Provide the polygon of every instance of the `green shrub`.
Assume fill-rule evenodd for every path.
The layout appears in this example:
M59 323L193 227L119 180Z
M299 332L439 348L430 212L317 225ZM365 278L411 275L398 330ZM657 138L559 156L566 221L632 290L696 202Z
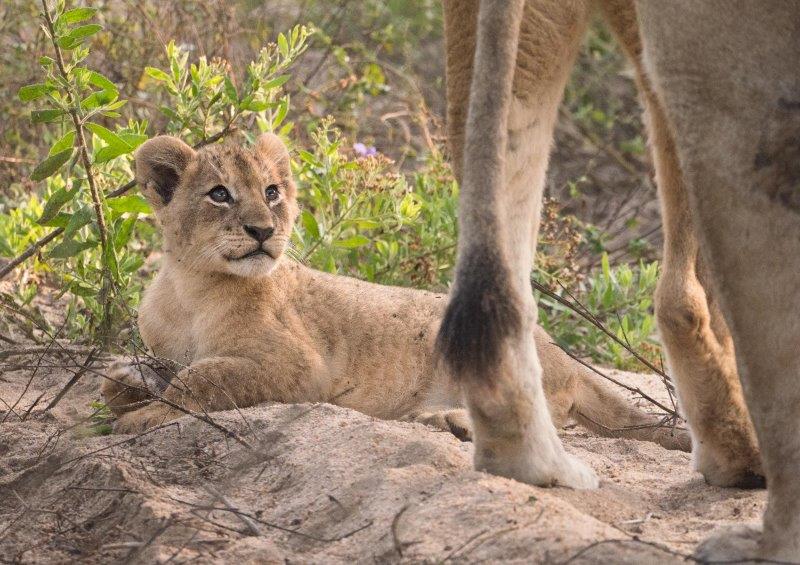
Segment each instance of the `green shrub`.
M298 25L262 49L240 77L221 59L192 58L190 51L171 42L166 47L166 65L143 67L143 82L136 84L160 104L143 118L122 117L126 102L115 83L91 68L87 41L101 31L94 8L66 9L62 1L46 19L52 54L43 58L40 82L20 88L19 99L36 107L30 114L48 145L47 155L30 175L40 188L32 193L17 187L0 194L0 256L14 257L55 230L57 237L25 263L13 296L3 295L17 307L30 306L42 283L58 286L69 301L65 329L67 336L106 343L133 319L142 289L151 270L144 262L159 243L146 201L131 190L132 152L154 132L148 123L160 122L160 131L177 135L198 147L241 132L247 144L262 130L281 134L293 149L293 164L302 209L289 254L315 268L376 282L446 291L455 259L458 188L441 150L432 144L407 172L385 155L351 143L332 118L299 120L288 91L303 88L292 81L296 65L315 30ZM603 248L604 231L562 215L556 203L546 203L534 279L566 298L575 297L612 333L657 365L660 355L655 341L651 299L658 271L657 263L612 266L604 253L600 273L586 274L579 263L581 252ZM638 366L627 350L557 301L544 295L539 296L541 323L558 342L578 354L625 369ZM339 99L352 111L385 91L385 76L377 60L371 60L349 84L352 97ZM411 44L389 23L380 28L380 41L404 50ZM587 110L580 120L600 120L587 93L572 89L571 100ZM347 65L347 51L322 34L341 65ZM407 21L410 28L428 29L428 16ZM382 15L404 12L403 3L393 3Z
M313 151L300 150L295 165L302 209L295 240L295 257L316 268L382 283L444 289L453 263L456 236L455 215L457 187L439 152L433 153L419 171L409 176L398 173L389 159L383 156L353 157L343 153L341 135L332 128L330 122L325 122L313 135Z
M601 271L590 276L573 289L558 287L555 292L592 316L621 341L657 367L661 365L660 347L656 340L653 307L653 297L658 277L658 262L640 263L634 266L625 264L614 267L609 266L608 254L603 253ZM643 369L642 365L620 344L610 339L601 329L585 320L572 309L541 293L537 293L539 306L539 322L556 340L559 344L578 355L591 358L601 363L623 369Z
M0 229L9 235L3 253L18 254L44 227L55 229L58 236L44 258L59 278L62 289L72 297L69 320L76 336L88 332L105 341L129 321L143 286L137 274L152 246L155 232L150 222L141 221L151 213L148 204L140 195L124 190L132 186L131 153L148 138L146 120L121 122L118 110L126 103L113 82L85 65L89 52L84 42L103 28L91 22L96 10L92 8L65 9L62 1L53 14L44 13L46 33L52 44L53 57L41 57L43 81L19 88L20 101L37 104L31 114L31 122L48 124L54 140L45 159L32 171L31 180L45 182L42 200L33 197L14 214L3 218ZM190 65L188 52L171 43L167 46L168 69L149 67L145 70L157 87L167 92L171 104L160 109L168 118L166 129L198 147L229 135L240 121L251 117L259 129L289 133L292 124L283 124L290 102L282 88L291 76L284 73L304 50L309 31L299 25L262 50L257 60L249 64L243 83L236 87L223 60L208 62L203 57Z

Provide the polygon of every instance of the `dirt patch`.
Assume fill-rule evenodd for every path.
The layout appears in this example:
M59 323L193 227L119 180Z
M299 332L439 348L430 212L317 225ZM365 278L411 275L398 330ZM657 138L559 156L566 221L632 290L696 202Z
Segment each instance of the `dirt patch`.
M644 442L593 437L578 428L563 432L567 450L587 460L603 479L600 489L589 492L537 488L471 470L471 445L418 424L386 422L330 405L267 405L213 415L228 434L188 417L141 436L88 436L85 421L98 394L100 374L87 373L49 413L42 410L71 376L56 369L41 369L29 385L30 369L2 374L0 424L0 557L11 562L333 562L454 562L639 563L677 562L717 526L758 520L765 502L765 492L712 488L690 469L689 455ZM615 374L657 395L664 389L654 376ZM39 398L24 422L20 419ZM4 406L17 404L13 414Z

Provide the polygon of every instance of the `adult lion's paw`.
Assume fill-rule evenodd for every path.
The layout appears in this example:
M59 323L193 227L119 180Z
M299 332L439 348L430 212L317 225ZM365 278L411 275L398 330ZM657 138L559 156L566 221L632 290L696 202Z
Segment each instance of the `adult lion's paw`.
M472 430L472 426L467 411L463 409L444 408L439 410L434 409L413 414L405 419L428 425L453 434L457 438L462 441L472 441L473 437Z
M761 535L761 530L753 527L745 526L735 526L716 533L700 544L693 555L701 562L722 562L753 563L758 561L758 546Z
M159 402L155 402L143 408L125 413L118 418L114 424L114 432L120 434L136 434L179 418L185 414L183 412L166 405Z

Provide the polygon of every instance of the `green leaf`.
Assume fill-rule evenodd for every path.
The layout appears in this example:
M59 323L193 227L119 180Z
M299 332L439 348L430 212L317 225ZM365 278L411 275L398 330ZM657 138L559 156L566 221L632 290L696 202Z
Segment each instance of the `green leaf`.
M89 122L85 125L90 131L96 135L110 146L112 146L124 150L132 151L133 149L129 144L116 134L110 130L96 123Z
M45 205L41 215L37 221L38 224L43 225L54 219L62 207L75 197L80 186L75 184L72 190L68 190L65 188L61 188L54 192L48 200Z
M64 259L75 256L86 250L96 246L98 242L92 241L79 242L71 239L63 241L52 249L49 255L52 258Z
M268 81L261 86L261 89L266 90L274 89L279 87L286 83L289 79L291 75L282 75Z
M118 263L116 255L116 250L113 244L106 247L105 254L105 262L111 271L112 276L114 280L119 280L120 276Z
M319 225L315 217L311 213L304 209L301 215L301 221L306 232L310 236L316 239L319 239L320 235Z
M119 147L111 146L106 146L99 149L95 154L95 162L99 164L108 162L115 158L120 156L131 152L132 150L127 149L123 149Z
M52 146L49 152L51 156L62 151L72 148L74 145L76 134L74 130L70 130Z
M89 206L83 206L72 215L68 224L65 229L63 238L66 240L70 239L78 230L89 223L93 217L93 209Z
M127 195L113 199L109 199L106 203L111 210L122 213L129 213L148 214L152 212L151 208L147 202L143 197L133 194L135 195Z
M150 138L146 135L142 134L126 133L118 133L119 137L121 138L130 146L135 150L135 149Z
M152 78L159 81L167 81L171 80L170 75L162 70L154 67L145 67L145 73Z
M91 287L77 283L72 283L68 289L71 293L84 298L94 298L96 299L98 292L96 288Z
M135 215L123 220L118 228L117 228L114 239L114 246L117 251L125 247L129 242L133 232L133 229L137 221L137 216Z
M127 104L127 100L119 100L115 102L108 105L106 109L109 110L116 110Z
M116 92L105 90L94 92L81 101L81 108L87 111L94 110L109 103L114 102L117 96Z
M144 259L140 255L130 254L124 254L122 260L120 263L120 269L127 274L131 274L137 271L144 263Z
M27 102L35 100L47 94L47 93L52 87L43 83L38 83L21 87L18 91L18 97L23 102Z
M88 78L89 82L93 85L97 87L106 92L113 92L115 95L115 99L119 91L115 84L107 78L101 74L94 71L90 71Z
M34 181L40 181L52 176L62 166L69 160L73 152L72 148L70 148L50 156L40 163L31 174L30 178Z
M64 49L69 50L73 49L79 45L82 41L103 29L102 25L96 24L88 24L74 28L67 34L59 38L57 41L58 46Z
M289 48L288 43L284 34L280 32L277 39L277 42L280 52L283 57L288 57Z
M46 109L44 110L35 110L31 112L31 119L34 124L43 123L50 123L56 121L66 114L62 109Z
M288 112L289 107L288 100L284 100L280 105L277 112L273 118L272 123L272 128L278 128L285 118Z
M360 230L365 230L376 229L381 227L381 223L378 221L370 219L356 219L354 221Z
M95 154L95 161L98 163L106 162L118 156L132 152L136 147L130 144L119 135L100 125L91 122L86 124L86 127L101 139L108 145L99 149Z
M357 248L362 246L368 244L370 240L366 237L362 235L357 235L345 239L334 242L334 246L342 248L351 249Z
M248 102L241 105L242 109L254 112L260 112L265 110L270 107L270 103L265 101L257 101L253 100Z
M302 161L312 166L317 166L318 162L315 156L311 153L302 149L298 151Z
M230 79L226 76L224 80L224 90L227 97L229 101L234 102L238 101L238 93L235 86Z
M87 20L93 17L97 11L97 8L87 7L82 7L80 8L76 8L65 11L57 20L57 24L72 24Z
M59 212L55 217L50 220L46 222L41 222L41 225L45 225L49 227L57 227L66 228L72 215L63 212Z

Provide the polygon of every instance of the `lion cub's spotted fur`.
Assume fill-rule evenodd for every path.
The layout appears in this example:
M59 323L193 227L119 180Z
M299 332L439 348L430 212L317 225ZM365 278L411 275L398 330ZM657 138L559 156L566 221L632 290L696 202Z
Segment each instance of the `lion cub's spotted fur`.
M265 401L296 402L330 402L385 419L414 419L446 429L465 439L472 435L460 395L445 368L433 360L433 345L445 304L445 296L418 290L382 286L316 271L283 257L297 212L296 189L290 172L288 151L275 135L263 135L251 150L236 145L217 145L194 151L175 137L157 137L142 146L136 156L137 180L154 208L164 235L164 259L159 273L146 292L138 315L142 339L157 357L172 361L179 370L162 381L163 398L191 412L207 412L250 406ZM674 448L688 449L687 434L650 426L657 422L596 382L596 378L550 342L549 337L537 327L535 336L546 374L544 385L554 421L560 426L571 417L602 434L650 439ZM117 363L103 386L104 397L118 416L116 431L134 432L184 415L183 411L149 398L144 385L152 387L163 368L154 371L144 365ZM220 203L221 186L230 198ZM262 243L255 235L270 234Z

